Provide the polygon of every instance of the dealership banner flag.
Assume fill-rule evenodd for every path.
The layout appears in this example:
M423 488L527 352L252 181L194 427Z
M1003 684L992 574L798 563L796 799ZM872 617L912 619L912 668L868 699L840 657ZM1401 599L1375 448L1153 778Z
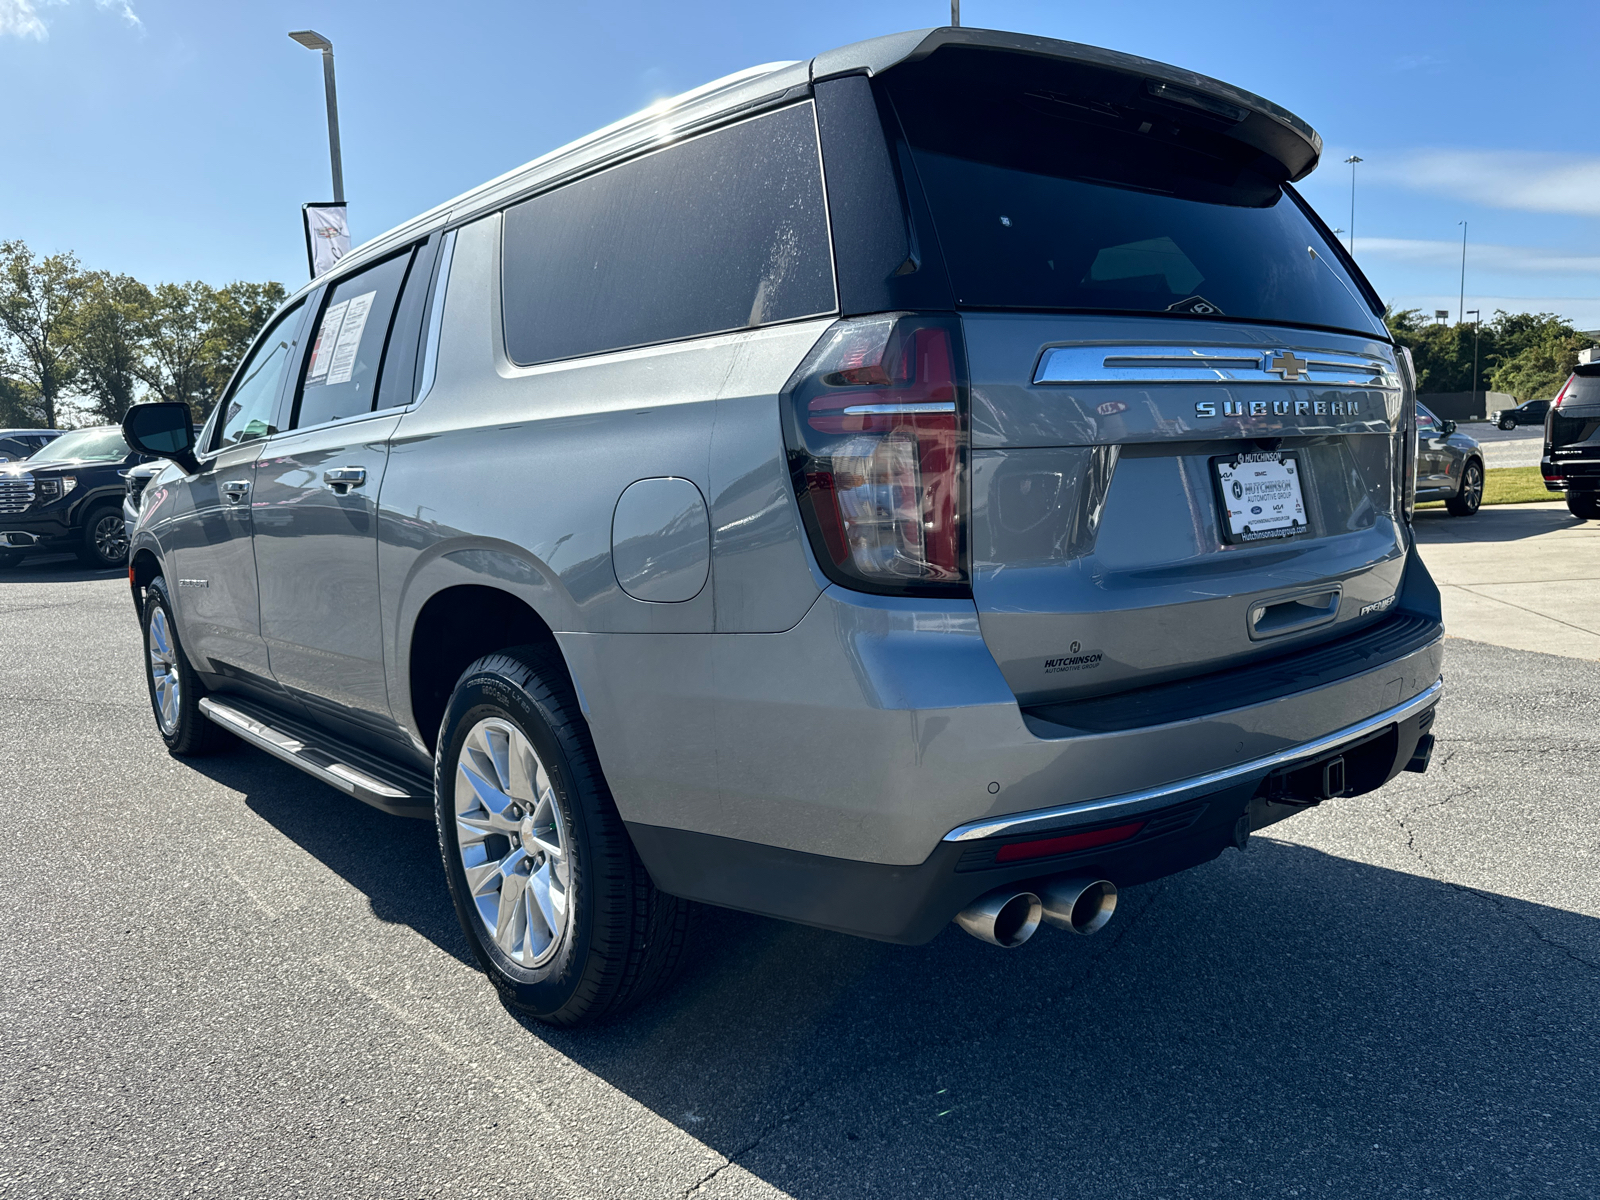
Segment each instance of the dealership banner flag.
M302 205L309 265L312 278L316 277L329 270L348 252L350 245L345 202L307 203Z

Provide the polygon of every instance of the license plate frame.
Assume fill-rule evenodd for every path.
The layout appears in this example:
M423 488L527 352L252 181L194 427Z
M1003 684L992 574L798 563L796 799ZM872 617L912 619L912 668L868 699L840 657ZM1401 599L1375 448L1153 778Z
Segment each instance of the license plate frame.
M1298 452L1245 450L1233 454L1214 456L1208 462L1218 509L1220 534L1226 544L1245 544L1302 537L1311 531L1305 497L1304 477ZM1251 467L1257 468L1247 477L1241 473Z

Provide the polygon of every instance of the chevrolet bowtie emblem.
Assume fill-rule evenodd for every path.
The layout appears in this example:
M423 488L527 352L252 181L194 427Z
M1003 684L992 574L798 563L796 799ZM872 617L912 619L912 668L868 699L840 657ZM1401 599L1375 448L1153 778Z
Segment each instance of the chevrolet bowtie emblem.
M1309 364L1307 360L1298 359L1292 351L1283 351L1274 355L1265 369L1269 373L1278 373L1283 380L1291 382L1298 381Z

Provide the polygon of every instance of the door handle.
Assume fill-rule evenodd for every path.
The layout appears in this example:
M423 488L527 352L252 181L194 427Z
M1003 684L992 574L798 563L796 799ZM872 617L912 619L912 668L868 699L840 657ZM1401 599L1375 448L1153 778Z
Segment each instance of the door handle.
M347 495L352 488L361 487L366 481L367 473L365 467L353 466L328 469L323 474L323 482L337 495Z
M231 504L237 504L244 500L251 490L251 483L247 481L231 481L223 483L222 488L223 493Z

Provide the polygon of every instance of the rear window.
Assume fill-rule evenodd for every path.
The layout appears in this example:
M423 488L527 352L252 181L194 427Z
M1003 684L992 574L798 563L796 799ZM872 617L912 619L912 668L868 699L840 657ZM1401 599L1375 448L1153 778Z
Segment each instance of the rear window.
M837 307L815 124L811 104L802 104L674 145L535 197L505 211L503 237L503 311L507 351L515 363L530 364L829 313Z
M1600 368L1591 367L1586 364L1571 377L1562 394L1562 411L1583 406L1586 409L1600 406Z
M1135 312L1279 322L1385 335L1371 305L1287 185L1280 164L1227 134L1234 117L1185 109L1123 75L1025 56L951 47L884 77L905 131L960 305L971 307Z

